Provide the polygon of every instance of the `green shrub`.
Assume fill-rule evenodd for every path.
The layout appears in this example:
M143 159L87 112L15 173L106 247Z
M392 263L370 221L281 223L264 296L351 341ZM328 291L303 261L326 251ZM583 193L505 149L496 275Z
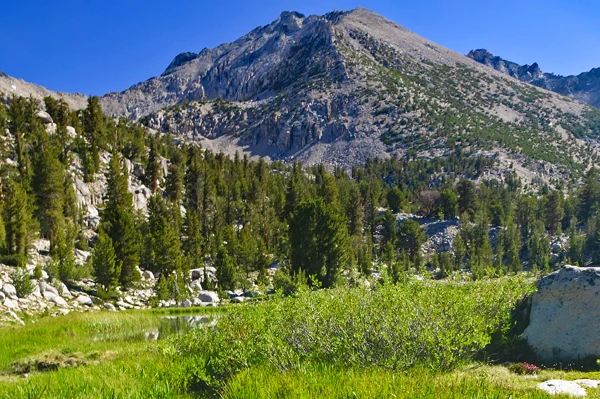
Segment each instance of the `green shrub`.
M12 281L17 293L17 297L24 298L31 294L34 288L34 287L30 279L28 271L23 267L17 267L12 271L11 276Z
M278 298L261 305L233 309L219 320L215 328L208 330L194 331L172 339L173 353L184 353L197 358L197 362L203 363L210 383L215 383L253 365L270 364L280 370L296 370L309 363L325 363L333 366L366 368L374 366L403 370L419 365L433 370L448 370L471 358L490 342L492 333L510 322L510 311L519 297L530 289L530 285L517 278L504 278L496 281L480 281L466 284L411 280L405 284L381 286L372 291L362 288L341 288L317 291L299 290L296 298Z
M37 280L41 280L43 277L43 272L42 268L40 264L37 264L34 270L33 277Z

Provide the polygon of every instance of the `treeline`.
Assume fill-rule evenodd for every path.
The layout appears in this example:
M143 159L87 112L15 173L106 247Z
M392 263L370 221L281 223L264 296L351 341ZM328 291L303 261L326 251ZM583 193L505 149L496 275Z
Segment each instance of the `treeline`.
M369 275L379 261L387 265L387 277L397 282L408 269L439 268L444 275L460 269L470 269L476 278L521 271L524 264L545 271L566 261L580 265L600 261L600 178L597 170L589 170L583 185L567 194L544 187L537 194L523 194L520 181L509 173L502 182L494 180L474 184L494 162L491 158L476 157L456 146L454 154L444 158L418 159L412 154L403 159L371 160L349 172L339 169L329 172L322 166L306 167L278 162L252 161L237 154L232 158L190 144L176 143L170 135L155 135L127 120L106 118L96 97L89 98L87 109L72 112L63 101L46 98L43 104L57 126L50 134L38 118L38 105L34 100L14 97L0 108L0 128L10 132L1 139L2 164L1 181L0 253L4 262L24 266L32 242L36 237L49 238L52 262L45 267L53 277L67 282L90 272L107 295L119 286L131 287L140 279L138 267L161 274L157 286L159 297L185 296L185 282L190 270L214 264L221 289L251 288L250 273L258 272L258 282L266 282L266 266L278 259L290 276L302 276L312 283L328 287L338 284L345 269ZM460 231L450 252L425 254L420 250L427 238L421 225L413 219L397 224L397 212L406 212L439 219L461 218ZM106 178L106 189L97 236L89 240L73 187L75 175L91 183L102 173ZM128 187L130 175L126 165L132 162L143 165L143 183L153 192L146 214L135 211ZM88 249L92 245L92 257L88 267L75 267L73 248ZM555 257L551 252L551 239L567 232L568 246ZM101 164L102 154L110 154L108 165Z

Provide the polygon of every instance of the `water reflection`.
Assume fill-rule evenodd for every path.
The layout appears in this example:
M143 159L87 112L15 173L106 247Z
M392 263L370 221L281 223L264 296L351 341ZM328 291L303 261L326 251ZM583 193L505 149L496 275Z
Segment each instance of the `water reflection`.
M145 339L147 340L154 341L164 339L175 334L184 333L193 329L212 327L216 325L217 321L217 316L213 315L187 315L183 316L166 316L160 318L160 323L157 329L145 332Z

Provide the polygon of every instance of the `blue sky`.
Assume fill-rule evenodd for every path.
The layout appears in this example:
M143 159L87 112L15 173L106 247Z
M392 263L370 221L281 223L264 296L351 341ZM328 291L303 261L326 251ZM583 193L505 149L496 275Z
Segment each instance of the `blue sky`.
M268 24L284 10L294 10L306 14L322 14L332 10L346 10L361 6L372 10L437 43L464 54L474 48L486 48L496 54L519 63L539 63L543 71L564 74L575 74L600 66L600 2L593 0L520 0L460 0L454 1L432 0L283 0L277 1L255 0L228 0L210 1L174 0L166 1L102 0L4 0L0 7L0 71L56 90L89 94L103 94L110 91L121 91L134 84L160 74L178 53L186 51L198 52L205 47L212 47L235 39L256 27Z

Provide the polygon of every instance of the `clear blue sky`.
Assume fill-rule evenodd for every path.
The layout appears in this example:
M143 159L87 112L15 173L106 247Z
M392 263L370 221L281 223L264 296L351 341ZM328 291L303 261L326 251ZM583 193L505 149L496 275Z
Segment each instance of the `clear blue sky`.
M110 91L121 91L134 84L160 74L178 53L186 51L198 52L205 47L212 47L235 39L256 27L268 24L284 10L294 10L306 14L322 14L332 10L347 10L360 6L371 9L429 39L463 54L474 48L485 48L507 59L522 63L538 62L544 71L562 74L575 74L600 66L600 3L596 0L459 0L455 1L439 0L283 0L277 1L255 0L218 0L214 1L186 0L98 0L4 0L0 8L0 71L56 90L89 94L103 94Z

